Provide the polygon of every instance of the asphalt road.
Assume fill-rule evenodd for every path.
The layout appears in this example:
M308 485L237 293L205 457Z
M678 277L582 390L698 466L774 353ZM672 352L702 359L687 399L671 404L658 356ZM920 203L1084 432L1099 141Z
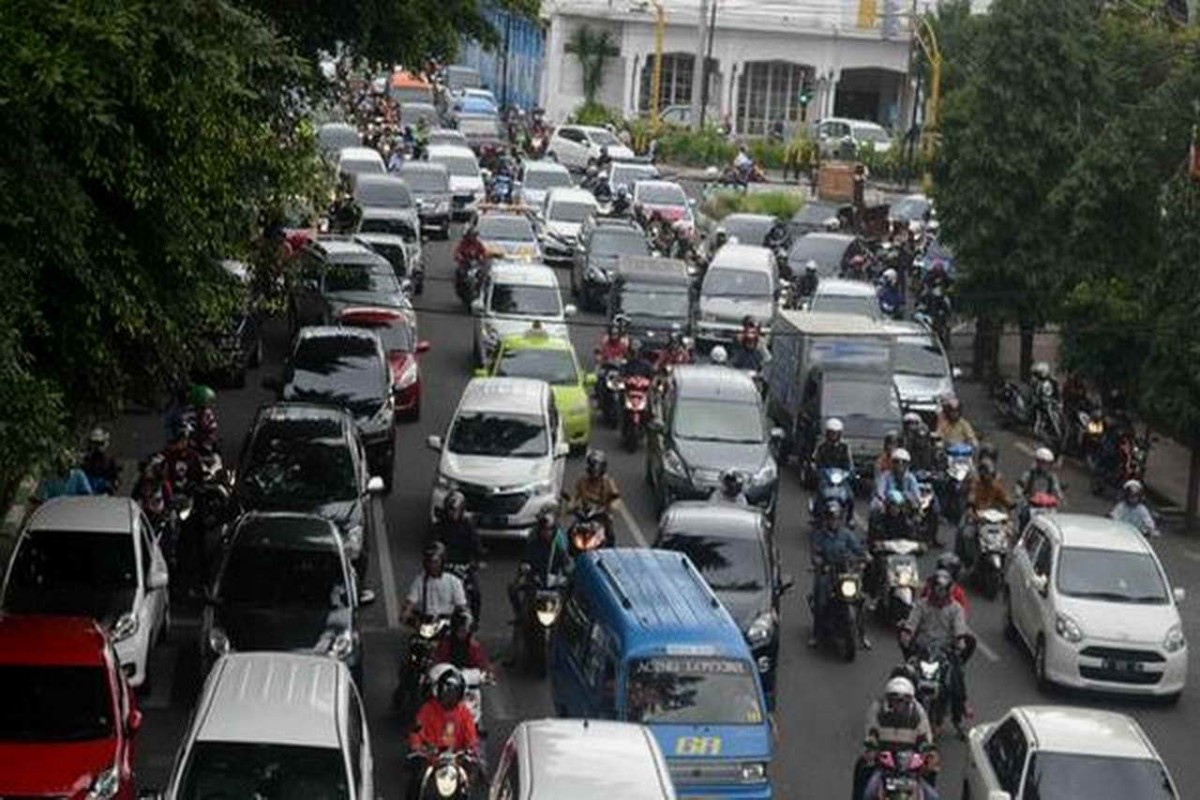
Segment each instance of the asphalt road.
M448 244L433 241L426 246L429 275L424 296L418 299L421 337L433 344L421 363L424 391L423 418L399 429L395 490L386 500L387 542L375 542L374 554L390 557L372 565L372 582L380 589L378 603L364 612L365 698L370 716L378 796L399 798L404 732L389 707L402 634L387 623L396 617L394 605L419 567L419 551L426 531L427 503L436 456L424 446L427 435L444 432L470 373L471 323L454 297ZM864 709L900 657L891 633L872 622L874 649L848 665L830 653L805 647L810 619L804 602L810 583L805 535L807 497L793 467L784 470L777 532L786 572L797 578L797 588L783 599L777 754L771 770L776 798L843 797L850 789L850 769L861 744ZM976 721L995 719L1014 704L1060 702L1121 709L1139 718L1163 755L1186 798L1200 779L1194 732L1200 729L1200 659L1192 657L1190 687L1175 708L1117 699L1042 694L1036 689L1028 656L1003 638L1001 604L972 596L970 623L979 636L980 648L967 673ZM142 701L146 715L139 742L138 770L142 787L164 785L201 682L197 667L198 631L195 615L176 613L171 637L153 662L154 687ZM643 478L644 455L621 452L614 432L597 425L592 444L609 451L611 471L625 493L628 512L619 515L617 540L621 546L642 546L653 537L656 522L651 497ZM547 684L500 668L497 685L486 690L484 702L491 751L497 751L518 720L552 714ZM494 542L483 575L482 639L497 662L507 648L510 633L505 587L514 572L518 547ZM255 408L272 397L259 384L262 376L277 370L284 345L281 327L273 327L266 366L252 374L246 390L221 390L218 404L225 452L235 454ZM1185 631L1191 642L1200 642L1200 545L1173 535L1155 542L1173 581L1191 595L1184 605ZM967 414L1001 448L1000 470L1009 477L1022 471L1032 452L1029 441L992 428L978 387L961 386ZM135 459L161 446L162 424L158 415L130 413L117 422L114 443L120 457ZM958 797L965 757L964 746L950 735L943 737L943 796ZM1087 483L1082 471L1066 466L1070 510L1102 513L1108 505L1085 494ZM575 319L571 332L581 358L587 359L602 324L599 317L587 315ZM582 468L581 458L570 459L567 479L572 483Z

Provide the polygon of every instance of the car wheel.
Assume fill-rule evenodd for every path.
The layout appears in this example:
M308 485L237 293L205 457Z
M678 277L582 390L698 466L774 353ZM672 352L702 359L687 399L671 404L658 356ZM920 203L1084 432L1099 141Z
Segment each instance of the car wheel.
M1045 693L1049 691L1051 687L1046 670L1046 645L1044 636L1039 634L1035 644L1034 655L1034 669L1036 682L1038 690Z

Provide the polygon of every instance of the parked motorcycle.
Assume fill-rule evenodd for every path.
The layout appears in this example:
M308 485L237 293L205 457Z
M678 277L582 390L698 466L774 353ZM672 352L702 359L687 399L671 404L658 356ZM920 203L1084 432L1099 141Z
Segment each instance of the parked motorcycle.
M642 439L648 411L648 398L652 383L651 378L635 375L622 378L621 385L622 406L621 425L621 439L623 447L629 452L636 452Z
M840 564L826 564L821 567L830 577L829 585L832 593L825 603L823 613L816 614L816 603L810 595L810 601L814 616L814 630L818 640L835 647L845 661L851 662L856 658L858 644L862 636L861 619L861 609L863 602L862 564L854 562Z
M409 639L407 652L399 664L398 675L398 684L393 694L393 708L402 719L410 719L414 717L424 698L422 682L432 664L432 654L441 640L450 632L450 617L426 615L419 621Z

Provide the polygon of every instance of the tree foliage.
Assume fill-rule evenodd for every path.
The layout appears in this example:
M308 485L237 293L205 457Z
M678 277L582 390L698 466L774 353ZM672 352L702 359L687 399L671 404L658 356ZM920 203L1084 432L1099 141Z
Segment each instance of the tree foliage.
M585 105L595 105L596 96L603 81L605 64L612 57L619 54L610 31L604 30L597 32L587 25L580 25L572 33L565 47L565 51L574 55L580 66Z

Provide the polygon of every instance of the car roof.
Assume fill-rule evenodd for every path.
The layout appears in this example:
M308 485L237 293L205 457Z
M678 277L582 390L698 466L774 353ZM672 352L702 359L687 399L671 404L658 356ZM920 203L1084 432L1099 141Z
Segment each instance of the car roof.
M459 410L464 411L525 412L532 411L540 416L550 388L546 382L529 378L507 377L491 377L487 378L473 378L464 389Z
M392 174L356 173L352 178L356 189L361 186L366 185L395 185L393 184L407 185L400 176Z
M776 218L770 214L748 213L734 213L726 216L718 223L718 226L731 222L757 222L774 224Z
M353 255L377 255L370 248L347 237L323 237L310 241L308 246L320 250L325 257L331 257Z
M1158 759L1157 753L1136 721L1127 715L1105 710L1062 706L1033 705L1014 707L1011 712L1022 720L1035 741L1037 751L1082 754L1115 758Z
M352 424L352 416L343 408L323 404L293 401L272 403L262 406L258 413L258 421L264 423L281 423L296 422L309 424L325 422L335 427L340 434L348 423Z
M575 187L552 187L547 194L547 203L557 200L581 202L587 203L595 206L597 203L593 194L589 191Z
M1063 546L1133 553L1144 553L1153 551L1144 538L1126 523L1116 521L1104 516L1076 513L1058 513L1051 515L1044 515L1045 521L1056 532Z
M500 338L501 346L506 350L560 350L574 352L573 344L567 339L560 336L552 336L543 329L539 334L535 333L532 328L528 331L506 335Z
M542 286L558 287L557 277L552 268L544 265L511 261L494 262L490 269L490 281L494 283L501 283Z
M762 399L752 377L747 372L731 369L725 366L698 364L696 365L679 365L673 368L671 380L680 396L709 398L718 400L752 402L757 403Z
M339 709L344 704L349 678L348 668L338 660L325 656L272 652L234 653L223 656L214 666L205 687L205 706L198 720L197 739L203 741L221 741L340 748Z
M560 163L545 159L528 161L522 166L525 172L544 172L567 173L569 176L569 170Z
M129 535L138 516L135 502L131 498L112 496L74 496L50 499L37 507L26 526L26 530L78 531Z
M660 527L663 533L701 536L715 538L760 541L765 533L763 514L756 509L728 504L716 504L705 500L673 502L662 516Z
M354 339L366 341L378 342L377 336L370 331L360 328L329 325L330 326L308 326L301 328L297 336L297 340L305 340L321 338L338 339Z
M690 285L691 281L686 263L679 259L667 258L645 255L631 255L623 254L618 257L617 272L621 279L632 282L652 282Z
M851 234L832 232L809 232L798 238L797 242L809 239L819 240L842 243L848 246L856 240L855 235ZM832 212L836 215L836 207L832 207Z
M0 614L0 664L10 665L69 666L102 666L106 664L104 653L107 643L106 635L94 620L82 617Z
M577 557L574 581L592 589L590 596L596 607L605 609L608 617L622 623L615 632L625 640L624 652L631 656L670 655L679 654L730 657L749 657L743 635L717 597L686 555L664 550L619 547L584 553Z
M346 147L339 150L339 160L382 160L382 156L374 149L367 147Z
M433 162L407 160L401 166L400 171L401 175L405 172L439 172L448 173L448 168L444 164Z
M457 144L440 144L427 146L427 156L430 158L440 155L451 156L469 156L475 160L475 154L468 146Z
M678 189L682 192L683 190L679 183L675 181L655 179L647 179L645 180L640 180L635 183L635 187L640 187L644 186L648 188L667 187L673 187Z
M553 800L570 797L574 800L607 800L611 797L656 800L673 796L670 780L653 734L643 726L632 723L601 720L543 719L522 722L514 732L523 746L527 763L520 766L529 772L530 800ZM659 789L652 794L648 794L655 785Z
M774 273L774 254L770 249L760 246L737 243L726 243L715 253L709 268L714 268L753 271L764 271Z
M339 533L331 521L318 515L292 512L267 512L251 511L240 516L235 524L232 544L293 550L339 551L340 547Z
M814 295L830 295L864 297L875 297L877 292L874 286L867 282L849 279L833 278L826 278L819 281Z

